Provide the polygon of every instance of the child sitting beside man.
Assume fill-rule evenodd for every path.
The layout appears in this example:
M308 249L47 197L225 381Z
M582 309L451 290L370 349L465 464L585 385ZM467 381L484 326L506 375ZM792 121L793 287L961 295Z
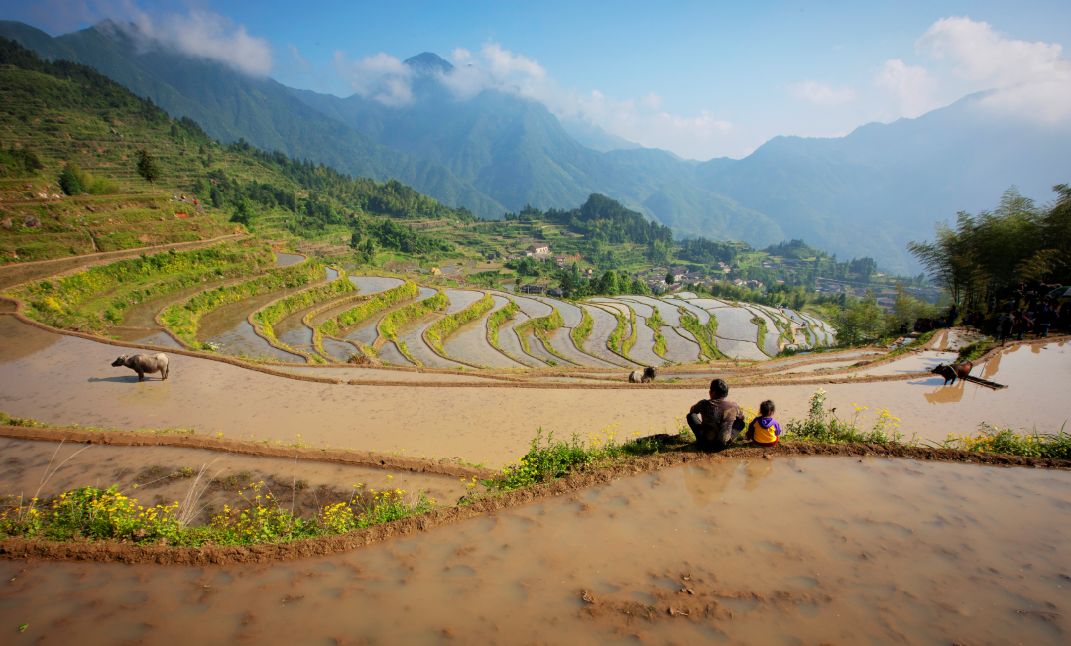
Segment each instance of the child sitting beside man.
M759 416L755 417L749 426L745 438L761 446L772 446L777 445L782 431L780 425L772 416L775 411L775 406L772 400L765 400L760 405Z

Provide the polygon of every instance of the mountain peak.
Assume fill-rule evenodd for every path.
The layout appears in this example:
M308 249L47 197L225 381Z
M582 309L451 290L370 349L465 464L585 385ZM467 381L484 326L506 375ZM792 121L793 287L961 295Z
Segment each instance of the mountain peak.
M433 53L425 52L404 61L404 63L418 71L425 72L436 72L447 73L455 69L452 64Z

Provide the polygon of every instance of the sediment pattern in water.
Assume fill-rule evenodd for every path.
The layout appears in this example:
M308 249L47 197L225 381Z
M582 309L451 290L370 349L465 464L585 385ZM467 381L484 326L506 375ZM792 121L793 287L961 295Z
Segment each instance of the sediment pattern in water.
M463 367L463 364L443 358L435 353L424 341L422 335L424 331L442 317L433 314L415 324L411 324L397 335L397 340L405 344L407 350L411 356L425 366L436 367Z
M661 366L665 359L657 355L653 349L655 341L654 336L654 330L646 324L646 319L637 314L636 321L637 339L634 347L630 350L629 355L637 361L649 366ZM667 332L669 332L669 328L663 328L663 336Z
M604 368L616 368L617 366L584 353L577 349L570 337L571 329L563 327L552 331L547 334L547 339L555 350L560 354L577 365Z
M585 309L593 319L593 326L588 338L584 344L584 350L616 365L625 366L632 364L609 350L606 345L610 335L617 325L617 320L613 315L597 306L589 305L583 305Z
M690 363L698 360L700 352L700 347L693 339L690 332L664 325L661 332L666 340L665 360L680 363Z
M512 360L493 347L487 339L487 315L475 321L472 321L462 326L447 339L444 345L445 352L449 357L462 358L467 362L489 367L508 368L523 368L524 366Z
M514 319L505 323L499 328L497 341L500 348L504 350L512 356L530 366L539 367L544 367L548 365L529 354L525 353L520 341L517 333L514 328L520 324L530 319L522 310L517 312Z
M414 365L401 352L397 347L394 341L387 340L379 350L378 357L384 362L390 364L404 366L409 366ZM396 375L390 375L390 379L396 377Z
M360 294L365 295L376 293L400 286L404 281L400 279L390 277L370 276L349 276L349 280L360 288Z
M468 290L446 289L445 293L450 301L450 305L445 313L450 314L459 312L484 297L482 292Z

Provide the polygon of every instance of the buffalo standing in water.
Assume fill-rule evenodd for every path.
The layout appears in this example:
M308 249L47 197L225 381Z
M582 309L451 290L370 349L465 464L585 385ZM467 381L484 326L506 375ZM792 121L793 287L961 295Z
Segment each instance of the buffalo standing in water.
M163 380L167 379L169 371L169 360L166 354L162 353L152 355L141 354L133 355L120 355L111 365L114 367L124 366L133 369L138 375L140 383L145 380L144 374L160 373Z
M953 386L957 379L964 380L969 374L973 367L972 361L965 361L961 363L950 365L940 364L931 370L931 373L941 376L945 379L945 385L949 385L949 381Z
M652 367L646 367L642 372L637 370L629 374L629 383L647 383L654 382L657 375L656 369Z

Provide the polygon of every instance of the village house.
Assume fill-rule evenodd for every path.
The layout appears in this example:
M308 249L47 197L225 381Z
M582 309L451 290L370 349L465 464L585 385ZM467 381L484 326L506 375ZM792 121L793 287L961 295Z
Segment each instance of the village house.
M526 252L526 255L531 256L544 256L549 254L549 245L545 243L537 243L529 246Z
M564 267L565 264L567 260L568 259L564 256L556 256L554 259L556 263L557 263L559 267Z

